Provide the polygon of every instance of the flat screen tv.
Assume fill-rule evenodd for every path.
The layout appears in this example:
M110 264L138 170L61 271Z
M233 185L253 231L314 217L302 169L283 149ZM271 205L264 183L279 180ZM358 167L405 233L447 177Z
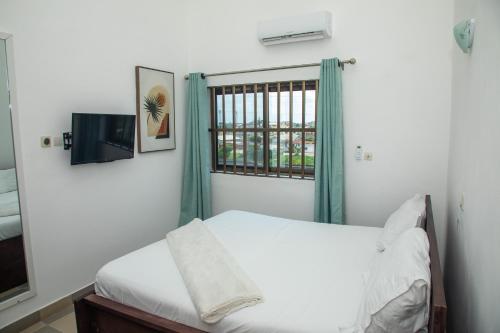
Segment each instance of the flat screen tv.
M71 165L79 164L108 162L123 159L130 159L134 157L135 121L135 115L106 114L72 113L72 128Z

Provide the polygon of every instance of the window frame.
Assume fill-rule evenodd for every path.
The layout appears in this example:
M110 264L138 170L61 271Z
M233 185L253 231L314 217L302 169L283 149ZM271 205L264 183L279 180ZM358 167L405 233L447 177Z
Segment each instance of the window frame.
M212 172L252 176L266 176L279 178L314 179L314 165L316 160L316 133L319 80L314 79L310 80L298 80L244 84L213 86L209 87L210 103L210 127ZM293 135L298 132L301 137L301 165L293 165L293 149L288 149L288 166L283 166L280 160L281 140L282 133L288 133L288 142L293 144ZM247 149L250 136L253 132L256 139L258 133L262 133L262 162L259 166L258 149L254 149L253 165L248 165L248 158ZM223 154L222 163L219 163L219 133L222 133L222 147L227 147L226 134L232 134L233 161L228 165L227 153ZM313 127L306 127L306 91L315 91L314 102L314 118ZM289 97L289 127L281 127L281 92L290 92ZM295 106L293 100L295 91L301 91L301 127L293 127L293 111ZM269 120L269 92L277 92L277 110L276 127L270 127ZM307 166L305 160L306 136L310 132L314 137L314 162L313 166ZM241 94L243 99L243 127L236 127L236 94ZM243 164L238 164L236 154L236 139L237 133L243 133ZM276 133L277 142L275 166L270 166L270 133ZM253 127L248 127L247 112L247 97L248 93L253 93ZM232 95L232 126L227 128L226 115L226 98L228 94ZM263 93L262 100L263 105L262 112L262 127L258 127L258 106L257 97L259 93ZM217 96L221 96L222 108L222 119L218 119L217 105Z

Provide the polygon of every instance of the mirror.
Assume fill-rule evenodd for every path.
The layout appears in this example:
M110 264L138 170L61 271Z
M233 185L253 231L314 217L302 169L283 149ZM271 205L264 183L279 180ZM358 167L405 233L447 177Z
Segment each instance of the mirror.
M20 201L18 179L18 171L16 167L14 133L11 109L13 89L13 82L10 82L13 74L9 65L11 62L9 58L10 37L0 33L0 308L14 304L28 297L30 292L29 278L25 247L25 243Z

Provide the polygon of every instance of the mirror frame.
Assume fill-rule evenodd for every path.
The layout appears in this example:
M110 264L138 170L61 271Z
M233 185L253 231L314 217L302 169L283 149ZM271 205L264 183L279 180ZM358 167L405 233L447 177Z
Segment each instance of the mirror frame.
M12 127L14 151L16 172L18 187L19 201L21 213L21 222L23 234L23 240L29 289L24 292L14 296L0 303L0 310L13 306L35 296L36 292L32 255L30 240L29 220L27 212L27 206L25 188L24 165L23 167L22 156L20 141L20 133L17 101L14 59L13 35L8 33L0 32L0 40L4 40L6 44L8 79L10 102L11 125Z

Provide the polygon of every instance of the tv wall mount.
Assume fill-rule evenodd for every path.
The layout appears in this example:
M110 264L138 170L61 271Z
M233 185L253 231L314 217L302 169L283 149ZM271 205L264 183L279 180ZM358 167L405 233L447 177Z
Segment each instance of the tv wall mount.
M72 145L72 133L70 132L64 132L63 135L63 142L64 150L68 150L71 149Z

